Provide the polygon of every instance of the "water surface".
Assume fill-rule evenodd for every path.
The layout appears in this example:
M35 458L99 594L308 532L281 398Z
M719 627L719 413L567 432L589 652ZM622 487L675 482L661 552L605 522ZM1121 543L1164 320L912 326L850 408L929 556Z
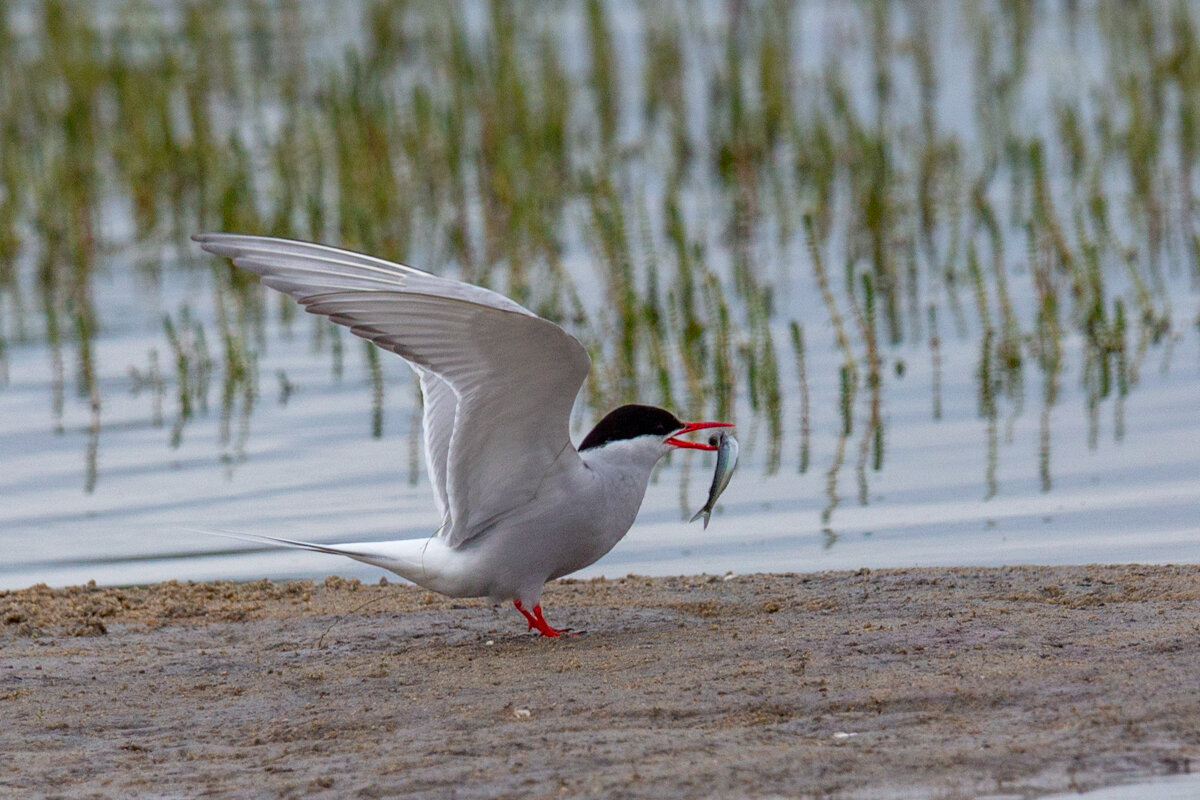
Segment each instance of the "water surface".
M119 5L68 15L61 4L29 2L4 7L0 105L0 545L0 586L190 579L382 574L320 555L252 548L193 530L224 529L323 541L428 537L436 523L421 456L415 388L404 364L285 304L188 243L189 233L217 228L338 243L501 289L575 333L593 354L594 370L577 403L574 436L619 402L657 402L684 417L735 419L744 460L707 532L684 522L704 500L712 460L679 453L657 473L634 531L588 574L790 571L914 565L1200 561L1200 355L1195 153L1200 152L1200 27L1192 6L813 3L654 5L573 3L531 16L523 4L360 3L331 27L315 3L232 3L209 15L184 5Z

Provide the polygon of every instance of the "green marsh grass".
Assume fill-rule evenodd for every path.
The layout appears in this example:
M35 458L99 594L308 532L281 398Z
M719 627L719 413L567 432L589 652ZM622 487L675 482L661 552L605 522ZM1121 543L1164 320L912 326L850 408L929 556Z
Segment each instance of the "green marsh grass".
M803 327L794 320L789 325L796 367L799 395L799 432L800 438L797 470L802 474L808 472L811 456L811 404L805 357L805 349Z
M773 472L795 457L799 473L828 458L823 524L830 526L849 437L856 436L858 501L887 461L887 389L902 377L906 346L928 350L932 419L954 413L946 353L952 340L977 343L973 374L988 463L980 482L987 497L999 492L998 453L1030 393L1039 407L1039 480L1050 490L1052 418L1068 380L1080 384L1093 446L1099 446L1107 407L1116 441L1125 436L1124 407L1153 347L1166 367L1177 334L1171 288L1200 275L1193 164L1200 149L1200 49L1193 5L1104 2L1074 8L1013 3L738 3L708 7L661 4L631 10L595 0L548 8L519 0L486 4L377 1L348 5L338 21L346 40L330 41L328 13L317 3L123 4L107 7L34 1L0 9L0 388L12 347L40 341L50 365L49 428L61 433L76 403L87 412L83 489L102 479L103 396L96 344L107 323L99 301L114 272L140 262L145 286L169 286L172 271L207 276L213 318L182 312L164 317L149 366L129 379L147 393L151 418L169 417L168 446L215 403L223 462L241 461L260 390L259 363L278 338L305 334L336 380L361 376L369 388L364 433L384 437L388 394L377 350L348 358L346 334L264 294L252 277L200 256L186 238L197 230L222 229L328 241L496 288L579 335L595 363L581 399L583 422L626 400L653 400L692 417L735 419L764 444L762 467ZM1043 93L1034 47L1059 47L1085 77ZM844 36L818 60L800 48L800 25L830 24ZM964 120L942 119L947 91L970 92ZM1083 57L1066 44L1088 33L1101 51ZM809 394L820 383L836 386L838 402L822 404ZM1063 343L1077 335L1083 343L1082 364L1072 363ZM943 63L945 37L954 36L955 64ZM800 318L794 299L818 290Z

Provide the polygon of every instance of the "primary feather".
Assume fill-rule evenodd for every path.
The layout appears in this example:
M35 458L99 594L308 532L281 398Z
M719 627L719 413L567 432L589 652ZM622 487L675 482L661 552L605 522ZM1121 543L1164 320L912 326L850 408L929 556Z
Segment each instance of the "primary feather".
M584 346L564 330L498 293L374 257L317 244L238 234L201 234L193 237L206 251L230 258L236 266L260 275L264 284L291 296L311 311L349 328L351 332L407 359L417 370L423 394L427 459L435 494L444 522L439 535L449 547L459 547L487 530L491 522L534 498L542 477L558 459L579 459L569 439L569 418L573 402L591 366Z

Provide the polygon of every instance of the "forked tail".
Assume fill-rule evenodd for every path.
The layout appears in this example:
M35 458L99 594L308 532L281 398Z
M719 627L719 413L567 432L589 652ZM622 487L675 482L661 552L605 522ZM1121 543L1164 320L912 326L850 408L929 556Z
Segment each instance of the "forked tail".
M463 575L463 561L458 553L447 548L437 536L427 538L339 544L321 544L270 536L223 530L189 528L190 531L246 541L347 557L388 570L427 589L451 596L479 596L487 593L469 571Z
M410 566L407 559L398 559L395 554L372 551L370 544L361 543L340 545L328 545L270 536L218 529L187 528L189 531L250 542L343 556L393 571L407 578ZM389 542L388 545L395 546L397 542Z

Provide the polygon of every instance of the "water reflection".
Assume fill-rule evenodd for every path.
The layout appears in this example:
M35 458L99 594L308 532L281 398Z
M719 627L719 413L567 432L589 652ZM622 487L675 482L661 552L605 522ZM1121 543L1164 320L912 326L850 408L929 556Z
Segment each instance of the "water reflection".
M1199 274L1192 162L1200 144L1200 54L1193 7L1099 3L1085 8L1017 5L782 3L631 8L594 2L531 11L527 4L360 3L333 34L321 3L85 6L29 1L0 14L0 303L0 388L14 347L39 347L50 365L49 428L63 436L70 403L87 407L82 489L93 492L106 476L102 442L113 387L103 385L95 343L116 327L140 329L146 355L121 366L150 423L164 426L163 445L180 449L195 421L216 415L215 461L231 472L243 459L272 376L284 402L303 385L260 364L289 335L305 337L335 384L347 376L369 394L362 436L383 438L391 406L413 410L393 426L409 435L407 480L417 481L419 406L390 386L380 353L266 295L247 275L200 257L185 238L198 229L225 229L335 242L500 289L582 338L594 360L579 419L634 399L664 404L689 417L737 418L765 473L825 474L821 522L829 534L852 468L857 505L874 503L873 485L890 466L908 364L930 363L925 406L941 420L955 370L968 370L977 392L980 498L1002 492L1001 454L1030 398L1038 422L1037 479L1043 492L1056 482L1057 410L1088 415L1087 447L1101 448L1106 413L1116 442L1126 437L1125 406L1152 357L1166 368L1182 328L1173 314ZM974 364L943 360L947 340L973 342Z

